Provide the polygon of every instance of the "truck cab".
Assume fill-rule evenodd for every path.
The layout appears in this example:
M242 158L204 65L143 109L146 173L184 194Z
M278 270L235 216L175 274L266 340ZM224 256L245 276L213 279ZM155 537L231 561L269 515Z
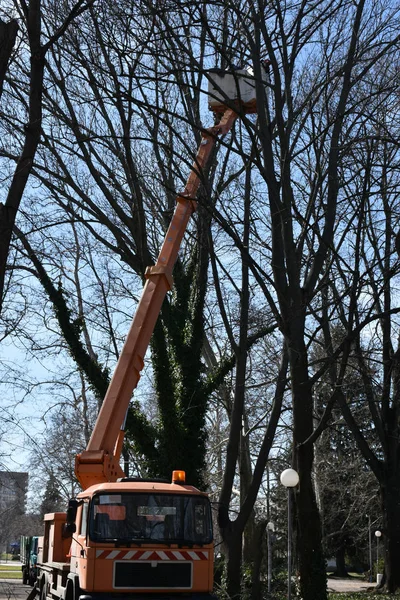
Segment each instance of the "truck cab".
M176 598L183 594L186 598L193 596L196 600L212 598L213 576L213 542L211 509L208 497L194 487L165 481L136 479L122 479L114 483L106 483L90 487L78 495L73 505L74 509L64 519L64 527L59 530L65 541L71 533L69 549L64 557L66 569L59 563L56 569L47 560L42 566L46 571L41 583L42 598L64 598L68 600L109 600L120 598L141 598L145 595Z

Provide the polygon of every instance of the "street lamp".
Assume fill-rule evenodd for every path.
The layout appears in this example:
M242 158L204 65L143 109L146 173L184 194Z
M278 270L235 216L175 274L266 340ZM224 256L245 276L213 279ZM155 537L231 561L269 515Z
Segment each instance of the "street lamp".
M292 522L291 499L291 493L292 489L299 483L299 475L295 470L290 468L283 471L280 476L280 480L282 485L287 488L288 504L288 600L291 600L291 570L292 556L291 558L292 550Z
M267 522L267 544L268 554L267 571L268 593L272 592L271 591L272 581L272 540L275 529L275 524L272 522Z
M375 533L376 538L377 542L377 552L376 565L377 579L377 583L379 583L378 580L379 562L379 540L382 534L380 530L376 530Z

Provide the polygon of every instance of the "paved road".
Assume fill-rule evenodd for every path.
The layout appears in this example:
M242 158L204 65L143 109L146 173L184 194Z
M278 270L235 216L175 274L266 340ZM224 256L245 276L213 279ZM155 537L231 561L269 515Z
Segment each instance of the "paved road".
M375 584L371 583L358 579L354 579L348 578L344 579L328 578L328 591L337 592L361 592L375 589Z
M22 584L22 582L13 580L8 580L0 579L0 600L27 600L28 596L32 590L32 586Z
M20 581L10 580L0 580L0 600L27 600L28 596L32 589L30 585L23 585ZM337 592L360 592L374 589L375 585L358 579L336 579L328 578L328 591Z

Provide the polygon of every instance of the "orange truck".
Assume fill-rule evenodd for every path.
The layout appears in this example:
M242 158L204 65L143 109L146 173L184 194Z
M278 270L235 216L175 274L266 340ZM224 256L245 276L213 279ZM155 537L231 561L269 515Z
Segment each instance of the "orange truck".
M205 494L185 484L183 471L173 471L172 482L151 480L122 478L117 481L90 486L71 501L67 512L45 515L45 532L39 555L37 589L40 593L40 600L55 598L66 600L103 600L151 597L176 598L183 594L199 599L211 598L213 583L213 545L211 513L209 500Z
M172 285L172 272L189 218L195 209L198 189L216 140L229 131L238 115L238 104L244 112L254 112L254 98L248 90L249 74L242 91L239 76L225 77L219 73L210 77L210 107L218 116L219 124L203 131L200 146L184 192L177 196L177 205L156 264L147 269L144 290L86 450L76 457L76 474L83 490L75 499L70 500L67 512L46 514L44 536L40 538L35 589L41 600L98 600L181 599L204 600L212 598L213 580L213 543L211 510L208 495L185 483L184 471L173 471L172 481L126 478L119 463L123 440L123 425L130 400L139 380L146 351L165 296ZM239 102L244 89L247 102ZM229 87L228 94L224 90L224 85Z

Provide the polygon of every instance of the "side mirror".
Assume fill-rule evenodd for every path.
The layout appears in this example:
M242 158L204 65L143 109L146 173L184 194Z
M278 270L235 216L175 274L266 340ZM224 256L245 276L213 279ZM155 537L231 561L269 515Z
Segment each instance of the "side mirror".
M76 524L74 523L68 522L64 524L62 533L62 537L65 538L72 537L72 536L76 531Z
M66 520L67 524L70 523L75 523L77 512L77 511L79 504L78 500L74 499L70 499L69 502L66 516Z
M64 538L71 537L76 531L76 526L75 522L78 508L79 504L78 500L72 498L69 502L67 511L66 516L66 522L63 527L63 531L62 534Z

